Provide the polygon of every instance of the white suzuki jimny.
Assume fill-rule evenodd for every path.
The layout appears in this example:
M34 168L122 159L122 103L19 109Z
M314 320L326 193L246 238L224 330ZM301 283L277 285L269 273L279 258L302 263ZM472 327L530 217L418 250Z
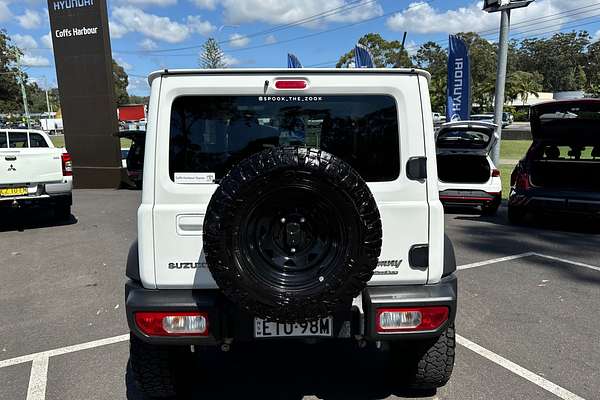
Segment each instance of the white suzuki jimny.
M151 92L146 141L142 203L138 212L138 240L131 248L127 262L126 311L131 334L130 361L132 375L142 391L153 398L177 395L177 369L200 350L235 351L236 343L249 341L282 342L294 347L300 341L349 341L359 349L370 345L389 352L394 379L412 389L430 389L444 385L450 377L454 361L454 323L457 301L456 267L452 245L444 235L443 207L439 200L433 125L428 90L428 72L411 69L259 69L251 70L165 70L150 74Z

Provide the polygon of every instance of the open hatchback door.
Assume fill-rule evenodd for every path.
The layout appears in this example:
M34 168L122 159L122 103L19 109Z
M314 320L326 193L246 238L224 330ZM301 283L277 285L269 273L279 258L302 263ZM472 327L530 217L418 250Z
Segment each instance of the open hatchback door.
M436 135L436 145L438 154L470 154L487 155L497 140L496 125L492 123L479 121L458 121L442 124Z
M532 106L530 117L532 138L537 141L540 140L549 141L559 145L573 145L580 144L590 146L600 144L600 131L597 129L600 124L600 99L579 99L575 100L548 102Z

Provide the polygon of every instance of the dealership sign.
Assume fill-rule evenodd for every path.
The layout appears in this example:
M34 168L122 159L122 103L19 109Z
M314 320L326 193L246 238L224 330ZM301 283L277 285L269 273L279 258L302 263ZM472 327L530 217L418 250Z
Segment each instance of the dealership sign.
M112 71L112 57L108 27L108 20L106 0L48 0L48 5L57 77L60 95L66 146L73 158L74 182L77 187L118 187L121 179L119 141L115 134L118 130Z
M79 7L84 7L91 6L95 5L93 0L55 0L57 1L52 1L53 5L53 10L62 10Z

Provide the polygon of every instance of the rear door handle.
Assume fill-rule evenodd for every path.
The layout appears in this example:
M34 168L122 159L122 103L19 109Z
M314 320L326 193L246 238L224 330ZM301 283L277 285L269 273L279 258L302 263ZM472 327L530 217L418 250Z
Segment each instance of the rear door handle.
M5 159L7 161L15 161L17 160L16 156L6 156Z
M204 219L204 214L188 214L186 215L177 215L177 234L181 236L202 236Z

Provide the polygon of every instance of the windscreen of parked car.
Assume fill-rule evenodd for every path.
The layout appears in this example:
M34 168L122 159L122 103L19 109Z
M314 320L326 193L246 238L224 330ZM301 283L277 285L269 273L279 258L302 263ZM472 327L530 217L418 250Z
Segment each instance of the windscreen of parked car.
M172 103L170 135L170 174L172 180L175 173L206 172L215 174L217 179L222 178L233 165L253 154L274 146L294 145L320 148L343 159L359 172L365 181L389 181L398 178L400 169L397 107L393 97L382 95L349 95L345 96L284 96L280 97L260 96L181 96Z
M493 134L493 131L482 129L471 128L467 129L466 128L458 129L449 128L440 131L438 134L436 144L438 149L466 149L464 148L477 150L487 148Z

